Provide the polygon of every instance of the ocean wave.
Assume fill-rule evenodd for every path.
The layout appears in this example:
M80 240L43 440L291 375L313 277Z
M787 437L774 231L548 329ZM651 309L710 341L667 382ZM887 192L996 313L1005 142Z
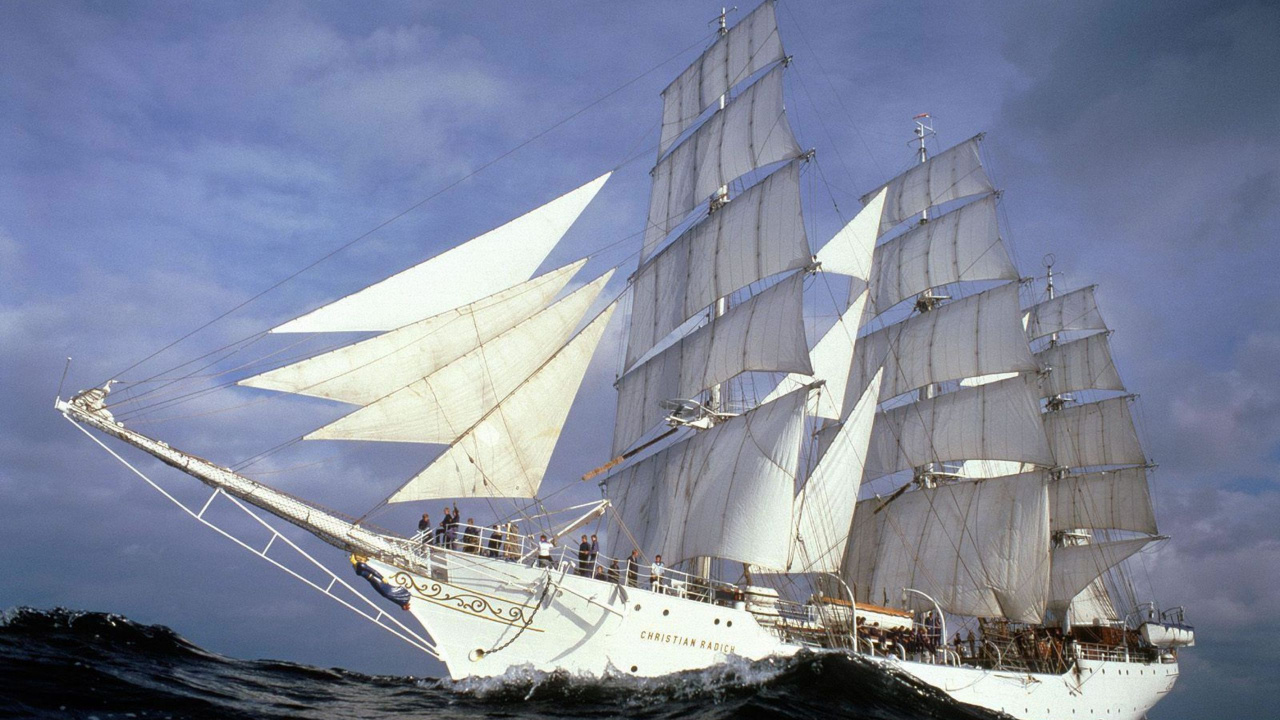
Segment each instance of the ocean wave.
M618 671L591 677L516 666L500 677L457 680L375 676L272 660L240 660L205 651L165 626L139 624L119 615L79 610L18 608L0 612L0 717L51 718L55 717L290 718L386 718L412 716L443 718L505 717L523 720L560 717L719 718L758 717L813 720L841 717L880 720L989 718L988 714L954 703L940 693L864 659L836 653L803 653L795 658L754 661L737 659L714 667L656 678L639 678Z

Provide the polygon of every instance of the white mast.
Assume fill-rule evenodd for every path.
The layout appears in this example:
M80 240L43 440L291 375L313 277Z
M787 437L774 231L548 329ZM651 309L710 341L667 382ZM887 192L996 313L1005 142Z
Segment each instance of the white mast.
M722 386L718 383L708 389L708 409L711 413L710 419L714 422L717 414L722 412ZM711 574L711 559L708 555L692 558L691 567L693 574L708 579ZM729 184L721 185L709 202L708 214L714 213L728 202ZM713 319L723 316L728 308L728 296L723 296L716 299L713 310ZM722 10L716 21L718 22L718 33L722 37L728 34L727 15L730 9L722 6ZM721 111L726 107L728 88L718 99L718 107ZM736 6L731 10L737 10Z
M917 152L919 164L928 163L927 139L935 134L929 113L921 113L913 118L915 122L915 133L918 144ZM918 312L923 313L933 310L941 300L948 299L948 296L935 295L931 288L927 288L918 296L915 308ZM932 477L937 469L936 463L929 463L915 469L915 479L923 486L932 486ZM936 393L936 384L930 383L919 390L918 398L923 401L934 397ZM921 224L929 222L928 207L921 211Z

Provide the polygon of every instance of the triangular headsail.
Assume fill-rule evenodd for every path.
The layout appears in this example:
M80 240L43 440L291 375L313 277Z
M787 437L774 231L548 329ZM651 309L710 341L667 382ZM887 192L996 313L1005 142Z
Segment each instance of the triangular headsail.
M430 465L395 492L387 501L398 502L440 498L471 497L534 497L538 491L572 403L594 352L616 307L614 301L531 376L463 434Z
M613 273L612 270L557 302L439 369L334 422L308 434L305 439L331 439L431 443L450 443L488 412L527 378L566 342Z
M471 303L349 345L239 381L239 385L325 398L360 405L372 403L416 380L427 376L537 313L558 294L587 261L583 259Z
M391 330L473 302L528 279L599 191L611 173L607 173L592 181L499 227L386 279L274 328L272 332L334 332Z

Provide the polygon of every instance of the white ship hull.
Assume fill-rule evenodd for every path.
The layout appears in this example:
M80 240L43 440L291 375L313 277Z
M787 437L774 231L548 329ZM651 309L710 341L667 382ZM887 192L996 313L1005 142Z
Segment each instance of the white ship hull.
M758 622L751 612L577 576L568 568L545 569L464 553L449 553L449 567L428 578L370 560L391 584L407 588L413 597L409 610L435 640L452 678L502 675L514 666L596 676L614 673L651 677L712 666L735 656L751 660L795 655L802 647L785 642ZM866 656L891 671L899 671L939 689L958 701L1027 719L1102 717L1138 720L1171 689L1178 675L1177 662L1144 663L1122 659L1082 659L1063 675L1021 673Z

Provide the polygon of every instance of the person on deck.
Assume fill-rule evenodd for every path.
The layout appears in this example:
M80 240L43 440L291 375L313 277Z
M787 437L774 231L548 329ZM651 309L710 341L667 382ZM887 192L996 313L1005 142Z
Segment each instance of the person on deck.
M607 571L607 578L608 582L617 584L620 580L620 571L617 560L613 560Z
M428 513L424 513L418 523L417 527L421 542L425 546L430 540L432 525Z
M663 578L665 571L665 567L662 561L662 555L656 555L650 569L650 589L655 592L663 593Z
M443 513L443 517L436 532L436 544L442 547L446 547L449 528L451 524L452 520L448 506L446 506Z
M541 534L538 546L537 563L539 567L544 567L549 568L552 564L552 559L551 555L554 545L554 541L549 541L546 535Z
M454 502L452 514L449 517L449 524L447 530L447 539L446 537L447 546L451 549L457 549L458 539L458 526L460 523L460 512Z
M585 534L581 536L578 557L578 575L585 577L590 577L591 557L591 547Z
M591 536L590 543L589 562L592 567L592 573L595 574L595 569L597 565L599 552L599 545L597 536L593 533Z
M480 544L479 528L475 524L474 518L469 518L463 530L463 550L468 553L479 554Z
M626 576L626 582L627 586L634 587L638 587L638 577L639 555L638 550L634 549L627 561Z
M498 525L495 524L490 527L490 533L487 544L487 550L486 554L488 557L495 558L499 557L502 540L501 532Z

